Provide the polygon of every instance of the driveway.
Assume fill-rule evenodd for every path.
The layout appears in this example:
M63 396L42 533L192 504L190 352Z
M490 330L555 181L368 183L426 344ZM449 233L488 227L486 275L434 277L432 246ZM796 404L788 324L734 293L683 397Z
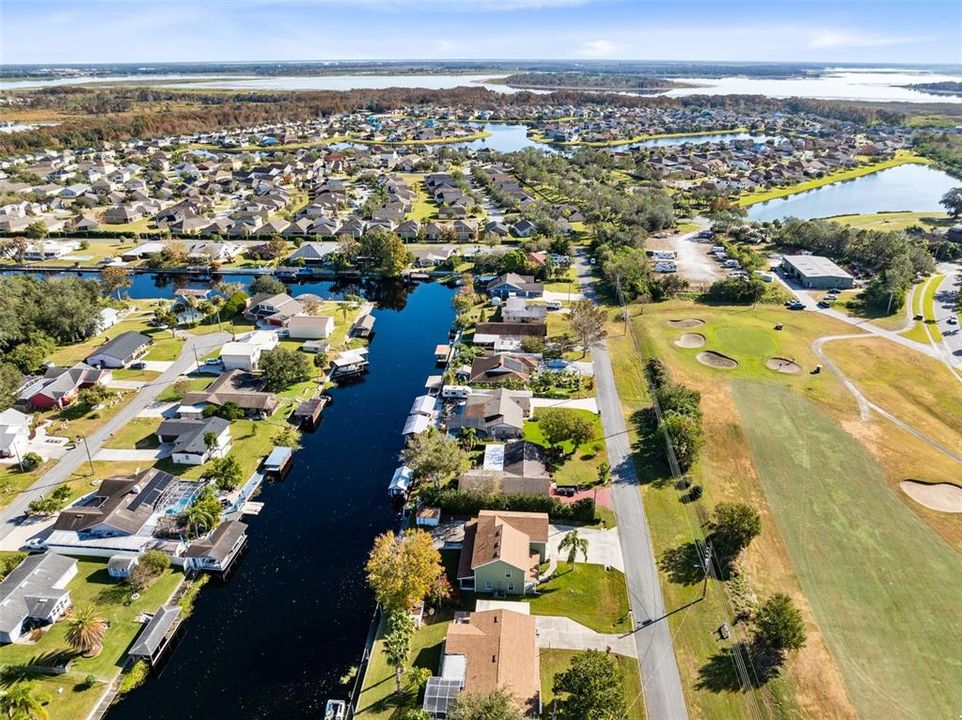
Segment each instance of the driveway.
M231 336L224 331L211 334L188 338L178 358L157 378L146 385L110 419L91 433L73 449L67 452L57 464L37 479L33 485L18 495L0 514L0 541L16 528L16 519L22 515L29 503L53 487L65 482L87 462L87 450L93 456L100 451L103 443L154 402L159 394L182 374L188 372L196 366L195 355L202 357L227 342Z
M710 227L710 221L704 218L697 217L692 221L699 225L699 230L671 235L665 238L650 237L647 241L647 249L652 250L667 250L676 252L677 275L697 286L708 285L723 277L723 273L718 263L709 256L708 252L712 243L701 243L696 241L695 237L699 231Z
M638 649L632 634L620 635L599 633L566 617L556 616L536 616L537 647L549 649L584 650L590 649L604 651L610 650L618 654L638 658ZM669 716L649 715L653 718Z
M548 556L556 559L562 568L566 565L565 554L559 550L558 546L567 533L572 530L577 530L580 537L588 540L588 563L607 565L623 572L624 564L619 533L617 528L611 528L606 530L559 525L551 525L549 529L548 546ZM583 556L579 554L577 562L584 562Z
M153 402L142 410L137 417L150 418L172 417L180 403L176 401L172 402Z
M103 448L98 451L93 457L95 461L122 462L137 462L142 461L148 464L153 464L154 461L167 457L171 454L171 445L163 445L155 449L131 449Z
M548 407L586 410L596 414L598 410L596 398L564 399L558 399L533 397L531 400L532 409Z
M584 297L582 293L577 291L565 292L545 291L543 294L543 300L548 301L553 301L564 302L580 300Z

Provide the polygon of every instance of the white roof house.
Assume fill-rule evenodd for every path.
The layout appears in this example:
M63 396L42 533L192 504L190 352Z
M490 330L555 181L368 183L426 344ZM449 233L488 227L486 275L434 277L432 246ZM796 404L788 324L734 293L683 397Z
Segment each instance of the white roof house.
M237 342L236 341L226 343L221 350L220 357L226 370L238 369L250 371L258 368L260 358L262 350L262 346L244 342Z
M329 316L315 316L304 314L299 314L289 318L287 326L290 337L296 339L324 339L330 336L334 330L335 324L334 319Z
M16 457L24 453L26 444L29 439L32 420L29 416L11 408L0 413L0 457Z

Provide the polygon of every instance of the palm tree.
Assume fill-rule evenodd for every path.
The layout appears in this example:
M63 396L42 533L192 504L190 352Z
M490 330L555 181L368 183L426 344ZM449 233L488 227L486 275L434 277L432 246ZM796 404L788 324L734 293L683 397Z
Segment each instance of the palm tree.
M14 720L49 720L49 714L44 706L49 700L45 694L36 691L33 685L26 683L18 682L0 693L0 716Z
M217 524L219 517L213 512L213 508L206 503L199 503L195 502L186 508L183 514L184 519L194 535L199 535L203 532L214 528Z
M478 442L478 434L476 429L472 427L462 429L458 437L459 443L461 447L468 451L474 450Z
M93 605L76 606L68 616L65 622L66 629L65 638L67 642L73 650L80 653L85 657L95 657L101 652L107 627L106 621L97 615Z
M580 537L577 530L572 530L564 536L559 545L559 551L563 553L566 549L568 553L566 558L568 563L572 568L576 561L578 554L581 553L586 563L588 559L588 539Z

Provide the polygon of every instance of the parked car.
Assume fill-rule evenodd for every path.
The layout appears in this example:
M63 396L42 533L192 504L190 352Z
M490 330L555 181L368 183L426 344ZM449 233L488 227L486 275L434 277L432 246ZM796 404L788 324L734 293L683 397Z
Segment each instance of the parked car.
M791 310L802 310L806 307L801 301L796 300L786 303L786 307Z
M957 325L958 323L958 319L954 316L952 316L947 319L947 324L952 325Z

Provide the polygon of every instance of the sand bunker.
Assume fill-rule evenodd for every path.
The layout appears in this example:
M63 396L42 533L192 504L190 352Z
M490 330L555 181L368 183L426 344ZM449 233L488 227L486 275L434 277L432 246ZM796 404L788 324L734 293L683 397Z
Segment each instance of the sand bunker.
M684 334L674 341L674 345L680 348L691 349L701 347L705 344L706 340L703 335L696 333L688 333Z
M962 513L962 487L948 483L926 483L913 480L905 480L900 483L900 487L907 495L920 504L933 510L949 513Z
M693 318L686 319L670 320L666 322L670 327L680 328L690 328L699 326L704 324L704 320Z
M781 373L792 374L800 373L802 370L801 366L789 359L780 357L771 357L766 360L765 364L768 369Z
M696 355L696 360L704 365L719 369L732 369L737 367L737 361L729 357L714 351L703 351Z

